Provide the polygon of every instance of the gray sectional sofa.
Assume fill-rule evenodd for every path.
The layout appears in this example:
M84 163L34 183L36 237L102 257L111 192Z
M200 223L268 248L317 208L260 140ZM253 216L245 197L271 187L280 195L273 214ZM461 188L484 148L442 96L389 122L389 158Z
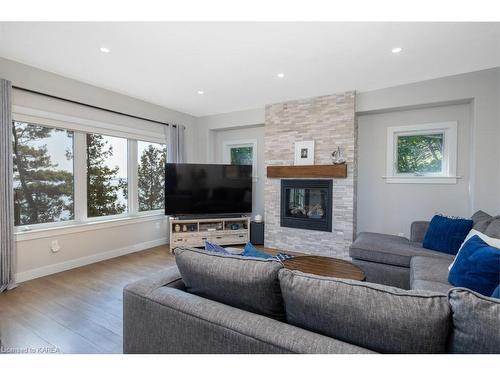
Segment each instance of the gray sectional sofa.
M366 282L321 277L284 269L278 261L218 254L178 247L175 251L177 264L152 277L126 286L124 290L124 353L347 353L500 353L500 300L485 297L466 289L454 288L446 293L424 290L408 290ZM436 277L442 270L435 261L444 262L446 258L434 257L430 263L423 264L429 257L410 259L409 269L414 263L419 265L412 274L412 284L426 286L424 268L439 267Z
M454 256L423 248L422 243L429 225L428 221L416 221L411 224L410 239L394 235L366 232L360 233L349 249L353 263L361 267L364 271L368 282L394 286L405 289L420 290L428 290L445 293L452 287L448 282L448 267L454 261ZM500 238L500 216L492 216L482 211L478 211L472 217L475 229L486 234L491 237Z

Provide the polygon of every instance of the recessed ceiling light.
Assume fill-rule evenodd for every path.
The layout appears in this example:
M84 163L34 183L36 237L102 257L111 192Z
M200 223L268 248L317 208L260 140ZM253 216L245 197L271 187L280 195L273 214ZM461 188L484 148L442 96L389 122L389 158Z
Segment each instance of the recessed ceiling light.
M204 91L203 90L199 90L196 92L200 95L203 95L204 93Z
M401 53L403 49L400 47L396 47L391 50L391 51L393 54L397 54Z
M106 47L100 47L100 51L104 53L109 53L110 51L110 49Z
M279 78L284 78L285 76L285 74L283 73L278 73L277 76Z

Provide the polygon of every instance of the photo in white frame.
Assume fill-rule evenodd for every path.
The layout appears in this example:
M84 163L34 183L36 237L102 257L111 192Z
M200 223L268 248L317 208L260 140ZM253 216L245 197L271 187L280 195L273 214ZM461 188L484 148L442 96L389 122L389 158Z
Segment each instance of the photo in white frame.
M305 141L295 142L294 165L314 165L314 140L311 141Z

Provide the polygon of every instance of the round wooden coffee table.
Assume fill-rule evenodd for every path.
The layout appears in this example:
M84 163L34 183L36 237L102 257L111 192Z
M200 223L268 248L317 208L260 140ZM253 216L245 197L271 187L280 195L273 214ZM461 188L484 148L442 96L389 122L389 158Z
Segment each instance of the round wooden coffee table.
M297 256L297 257L285 260L282 262L285 268L292 270L297 270L306 273L322 276L350 279L360 281L364 281L366 277L362 269L348 261L335 258L319 256Z

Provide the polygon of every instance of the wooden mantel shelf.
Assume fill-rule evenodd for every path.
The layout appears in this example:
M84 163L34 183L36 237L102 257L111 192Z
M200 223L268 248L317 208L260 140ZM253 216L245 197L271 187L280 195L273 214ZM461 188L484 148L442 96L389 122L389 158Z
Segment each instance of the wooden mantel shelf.
M347 164L332 165L315 165L293 166L267 166L267 177L270 178L347 178Z

